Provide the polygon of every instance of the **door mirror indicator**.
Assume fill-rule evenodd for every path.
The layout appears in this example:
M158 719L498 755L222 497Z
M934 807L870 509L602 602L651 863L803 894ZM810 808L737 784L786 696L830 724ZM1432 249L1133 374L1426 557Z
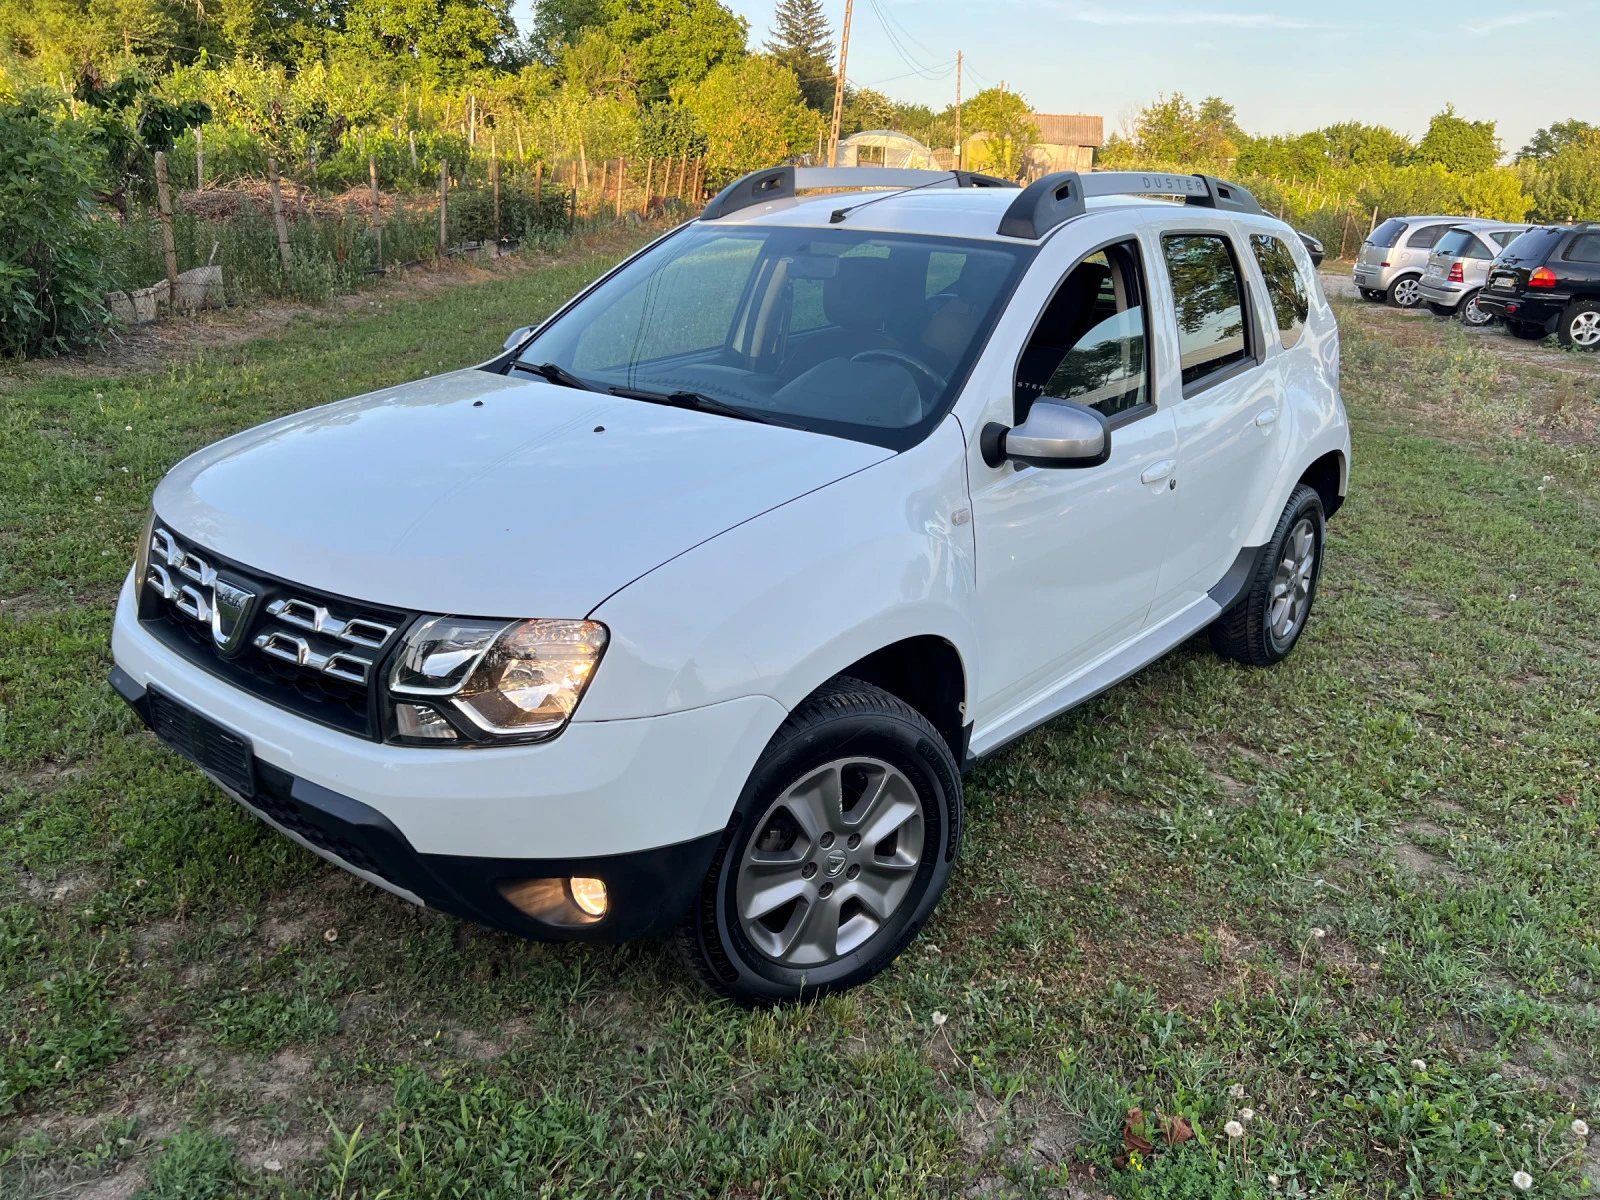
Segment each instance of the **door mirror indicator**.
M1109 460L1111 449L1111 430L1105 416L1095 410L1071 401L1042 397L1034 402L1024 422L1012 428L992 422L985 426L980 436L980 450L987 465L997 467L1008 461L1043 468L1083 468L1101 465Z

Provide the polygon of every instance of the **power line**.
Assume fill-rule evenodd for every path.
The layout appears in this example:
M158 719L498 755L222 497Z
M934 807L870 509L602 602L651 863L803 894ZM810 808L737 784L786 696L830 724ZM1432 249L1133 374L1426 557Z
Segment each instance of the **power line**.
M930 67L920 62L906 49L877 0L868 0L891 46L906 65L912 68L912 72L927 80L935 81L947 78L954 65L953 62L940 67Z

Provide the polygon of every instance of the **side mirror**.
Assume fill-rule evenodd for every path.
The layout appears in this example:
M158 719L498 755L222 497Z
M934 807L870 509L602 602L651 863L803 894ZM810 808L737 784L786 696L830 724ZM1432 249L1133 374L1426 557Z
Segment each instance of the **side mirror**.
M1321 267L1325 257L1325 251L1322 241L1306 233L1297 231L1315 267Z
M998 423L987 424L980 435L980 449L987 465L997 467L1008 461L1043 468L1084 468L1100 465L1109 460L1111 449L1111 430L1105 417L1097 411L1072 401L1042 397L1033 403L1024 422L1010 429Z
M509 351L524 341L533 330L533 326L522 326L513 331L507 338L503 344L503 349Z

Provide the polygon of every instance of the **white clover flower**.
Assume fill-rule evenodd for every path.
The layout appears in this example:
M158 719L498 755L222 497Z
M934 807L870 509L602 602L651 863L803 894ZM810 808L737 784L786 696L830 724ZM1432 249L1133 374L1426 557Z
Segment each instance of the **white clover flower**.
M1231 1120L1224 1125L1224 1131L1230 1139L1237 1139L1243 1136L1245 1132L1244 1127L1241 1123L1236 1120Z
M1230 1096L1236 1099L1241 1099L1246 1095L1243 1083L1235 1083L1229 1089Z
M1427 1067L1425 1061L1420 1059L1413 1059L1410 1064L1413 1069L1420 1072L1426 1071Z
M1326 936L1326 930L1320 927L1311 927L1310 934L1314 939L1321 940Z
M1521 1191L1527 1191L1533 1186L1533 1178L1526 1170L1519 1170L1512 1176L1512 1182L1514 1187Z
M1267 1178L1270 1186L1275 1189L1279 1186L1280 1180L1278 1174L1272 1173L1274 1174L1269 1174Z
M932 1022L935 1027L942 1027L948 1020L947 1014L936 1009L932 1014Z
M1574 1119L1571 1124L1571 1131L1577 1138L1587 1138L1590 1131L1586 1122L1581 1119Z
M1514 592L1509 594L1509 601L1516 601L1518 597L1517 598L1517 593Z
M1247 1123L1253 1120L1255 1114L1252 1108L1247 1107L1240 1110L1239 1117L1242 1121Z

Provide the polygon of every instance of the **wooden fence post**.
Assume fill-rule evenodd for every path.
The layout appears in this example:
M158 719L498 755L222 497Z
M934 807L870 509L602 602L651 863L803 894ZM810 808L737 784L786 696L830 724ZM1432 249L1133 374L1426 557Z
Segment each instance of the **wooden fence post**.
M687 162L687 152L679 156L678 181L675 190L675 194L681 201L683 198L684 176Z
M177 264L172 225L172 213L166 154L158 151L155 155L155 170L162 241L168 285L168 303L171 310L176 311L178 304Z
M196 191L204 190L204 161L203 138L203 126L195 126L196 155Z
M439 190L439 249L442 258L447 246L447 195L449 180L448 164L447 160L442 159L440 165Z
M602 162L602 176L595 206L595 214L597 217L604 207L606 198L609 191L609 158Z
M377 265L380 272L384 269L383 250L383 224L377 167L375 156L369 155L369 170L372 200L372 223L376 239Z
M535 172L535 193L536 205L542 203L542 189L543 161L536 163Z
M647 173L640 210L642 216L648 215L653 178L654 159L652 155L647 161Z
M496 243L501 240L501 186L500 161L497 156L492 157L490 167L493 198L494 232Z
M408 130L408 139L409 143L411 164L414 171L418 169L419 163L416 149L415 136L415 130Z
M270 200L275 223L282 269L286 279L291 273L292 259L283 207L277 163L275 157L269 156L267 162Z
M626 157L619 157L619 168L617 180L616 209L616 215L619 220L623 217L624 203L624 193L626 174Z

